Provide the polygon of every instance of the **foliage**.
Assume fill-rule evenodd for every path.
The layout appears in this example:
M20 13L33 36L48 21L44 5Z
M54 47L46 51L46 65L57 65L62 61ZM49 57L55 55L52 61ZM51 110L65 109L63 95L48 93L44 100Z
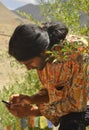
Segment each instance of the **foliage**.
M84 11L85 15L89 16L89 0L53 0L51 3L51 0L38 0L38 1L41 5L42 12L43 14L46 18L46 19L50 21L50 19L54 19L55 20L64 22L70 29L71 32L75 33L79 33L85 35L89 35L89 22L87 25L81 26L80 20L81 14L82 11L83 13Z
M5 100L8 101L11 94L15 94L18 93L27 95L31 95L36 92L40 89L40 85L38 77L35 70L31 70L33 71L29 71L25 72L24 79L23 81L19 81L19 79L13 75L12 75L14 78L14 83L10 84L12 83L9 84L8 82L7 86L9 87L3 86L3 88L0 92L0 98L1 100ZM12 124L14 124L18 119L10 114L6 108L5 107L3 103L1 101L0 108L0 126L3 126L1 125L6 126ZM11 62L11 66L15 68L18 66L18 65L15 60L12 60ZM23 66L22 67L23 69Z
M45 0L39 0L40 3L42 8L43 14L46 16L47 20L50 20L50 17L56 19L58 22L59 20L65 23L66 21L67 26L72 30L69 30L75 32L73 33L78 33L83 34L88 36L89 34L89 25L84 25L86 26L82 27L79 20L80 16L80 12L82 11L88 15L89 15L89 0L68 0L68 2L65 2L65 0L62 3L61 0L53 0L53 2L50 1L52 0L48 0L46 3ZM16 78L14 74L12 75L14 78L14 83L8 85L8 89L5 85L2 90L1 92L0 90L0 99L3 100L9 100L10 95L16 93L20 93L24 94L31 95L36 92L40 89L40 85L38 77L35 70L34 72L33 70L25 73L24 80L20 82L17 77ZM17 119L10 114L7 110L3 104L4 103L1 103L0 108L0 125L7 126L5 125L13 124ZM69 51L69 53L73 53L74 51L77 47L77 43L76 42L74 46L69 45L68 42L65 42L66 45L64 47L61 51L61 52L63 55L63 60L66 60L66 55ZM49 53L50 53L52 57L55 56L55 60L54 61L55 63L58 57L59 53L58 54L55 50L51 52L46 52ZM23 15L29 19L32 19L36 24L37 22L32 17L27 14L23 12L18 12ZM18 65L14 64L14 61L11 61L11 67L18 67ZM0 53L0 57L1 59L1 55Z
M85 60L86 59L89 64L89 44L87 40L85 45L85 43L83 43L84 41L76 39L78 40L74 41L71 42L66 39L63 41L62 41L58 44L54 45L52 49L48 51L47 52L48 55L49 53L50 57L45 60L50 60L48 59L54 57L53 63L56 62L65 62L65 61L73 59L75 56L73 55L77 54L81 54L82 57L83 55L83 60Z
M86 130L89 130L89 126L88 127L87 125Z
M17 10L17 13L21 16L29 20L30 21L35 22L33 23L38 23L38 21L32 17L33 16L23 11Z

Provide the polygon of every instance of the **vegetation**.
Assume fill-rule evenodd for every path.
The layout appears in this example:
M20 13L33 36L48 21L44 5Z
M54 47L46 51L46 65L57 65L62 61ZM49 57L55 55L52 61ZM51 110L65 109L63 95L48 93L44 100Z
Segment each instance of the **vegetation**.
M55 20L64 22L69 28L71 32L79 34L81 34L89 36L89 23L86 24L82 26L80 20L81 14L82 12L89 17L89 0L52 0L54 1L48 0L38 0L39 4L40 3L42 11L42 13L45 17L47 21L48 20L50 21L51 18Z
M36 23L37 23L37 20L35 19L29 14L23 11L17 10L17 13L21 16L28 19L28 20L33 22Z
M74 34L84 35L88 37L89 35L89 24L82 26L81 25L80 20L80 16L81 16L80 12L84 12L88 17L89 15L89 0L68 0L68 2L67 2L64 0L63 1L63 2L60 0L53 0L53 2L50 1L52 0L46 0L46 3L45 0L38 0L41 5L42 11L46 19L50 21L51 17L52 18L58 21L60 21L59 20L63 22L69 27L71 32L76 33ZM19 93L31 95L36 92L40 89L40 85L39 80L37 76L36 71L32 71L34 70L26 72L25 71L24 80L20 82L17 77L13 74L14 81L13 85L12 83L8 84L8 89L5 85L2 90L1 92L0 90L0 99L7 100L9 100L10 95L15 93ZM6 126L10 124L12 124L17 121L17 118L13 117L7 110L3 104L4 103L1 103L0 108L0 126ZM77 46L68 46L70 45L66 43L66 45L62 52L64 55L64 59L66 59L66 54L69 50L70 52ZM25 16L33 20L31 21L38 23L32 17L23 12L19 12L20 14ZM11 67L18 67L18 65L16 61L11 60ZM54 54L53 52L52 55L55 55L57 59L57 52L56 54L54 50ZM9 60L12 58L10 57L8 60ZM0 58L2 57L0 54ZM24 68L23 65L22 68ZM50 53L52 52L47 52Z
M5 107L3 103L2 104L2 100L4 100L8 101L11 94L15 94L18 93L24 94L31 95L36 92L40 89L40 85L38 77L35 70L33 71L26 71L24 75L24 79L22 81L18 79L20 78L16 77L16 75L10 75L13 77L14 81L14 83L10 83L12 82L8 83L5 87L4 85L3 88L0 92L0 97L1 101L0 108L0 126L4 127L3 126L13 125L14 123L18 121L18 119L11 115ZM19 63L15 60L12 58L8 56L8 60L12 61L10 63L11 67L13 67L15 69L19 67ZM24 68L23 64L22 66L21 66L23 70ZM7 86L9 87L6 87Z

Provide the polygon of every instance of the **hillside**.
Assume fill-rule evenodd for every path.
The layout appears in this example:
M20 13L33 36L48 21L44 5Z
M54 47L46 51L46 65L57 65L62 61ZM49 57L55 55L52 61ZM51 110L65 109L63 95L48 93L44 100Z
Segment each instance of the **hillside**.
M28 14L29 14L35 19L39 21L43 21L45 19L41 12L40 6L39 5L27 4L27 5L20 7L13 11L15 11L18 15L17 10L22 11ZM85 24L88 25L89 23L89 16L88 16L83 12L79 12L80 16L80 20L81 26L85 26ZM52 17L52 19L53 19L53 18Z
M20 7L13 11L17 12L18 10L21 11L22 11L30 15L35 19L39 21L45 20L44 19L44 18L41 12L41 10L39 6L40 5L28 4L27 5Z
M6 24L13 24L11 25L15 24L13 25L19 24L21 24L28 21L24 19L23 19L17 15L15 14L7 8L0 2L0 24L3 24L1 23Z
M9 59L8 50L8 45L10 37L14 30L17 25L25 23L28 23L29 21L25 19L23 19L17 15L15 14L4 6L1 2L0 5L0 89L2 89L4 85L5 86L9 86L6 84L11 83L13 82L15 77L22 77L20 76L16 76L19 75L21 73L23 73L20 68L21 67L15 68L17 67L11 67L11 60Z
M12 31L17 25L25 23L29 23L30 22L26 19L22 18L14 13L10 10L7 8L0 2L0 35L3 34L10 35Z

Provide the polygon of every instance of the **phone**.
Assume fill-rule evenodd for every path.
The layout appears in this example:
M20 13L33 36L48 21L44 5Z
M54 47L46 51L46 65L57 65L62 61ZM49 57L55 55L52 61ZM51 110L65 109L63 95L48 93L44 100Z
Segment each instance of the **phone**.
M10 106L10 103L6 101L2 100L2 102L9 106Z

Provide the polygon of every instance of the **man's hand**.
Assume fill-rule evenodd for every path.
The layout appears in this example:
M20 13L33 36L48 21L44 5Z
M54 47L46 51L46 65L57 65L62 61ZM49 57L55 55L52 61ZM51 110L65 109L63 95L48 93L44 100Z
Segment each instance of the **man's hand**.
M8 106L7 104L6 106L10 113L17 117L21 118L30 116L31 112L31 110L34 108L29 104L23 104L20 103L16 104L11 104Z
M21 103L25 104L23 103L30 104L34 104L39 105L37 104L45 103L49 102L49 97L47 89L43 89L41 90L37 93L31 96L24 95L20 94L15 94L10 97L10 102L11 104L14 103L12 104Z
M40 111L37 106L32 106L30 103L30 98L31 100L30 96L23 95L19 94L15 94L11 96L9 101L10 105L6 105L6 106L10 113L17 117L22 118L22 117L35 116L40 116L41 115Z
M17 94L15 94L11 96L9 100L10 105L8 106L7 104L6 106L10 113L11 113L15 116L20 118L29 116L31 111L32 105L30 105L30 97L25 95Z
M19 104L9 104L11 105L6 105L7 108L11 114L19 118L22 118L30 116L35 116L33 117L37 116L41 116L40 110L39 110L37 106L32 106L28 104L23 104L25 105Z
M30 96L19 94L14 94L13 96L12 94L9 100L10 104L18 104L19 103L24 105L25 104L30 104Z

